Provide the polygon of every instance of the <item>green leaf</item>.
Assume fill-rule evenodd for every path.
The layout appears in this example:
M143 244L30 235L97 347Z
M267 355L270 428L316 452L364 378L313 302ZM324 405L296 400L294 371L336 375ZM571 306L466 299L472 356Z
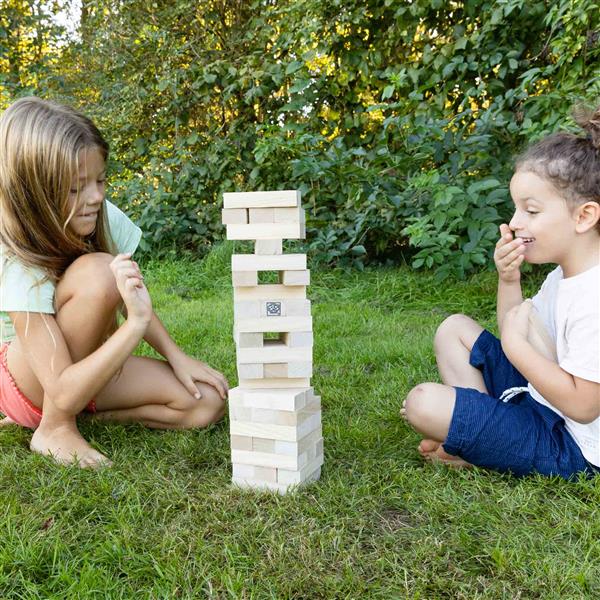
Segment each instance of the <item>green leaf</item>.
M384 88L381 98L384 100L390 98L394 93L395 89L394 85L389 85Z
M288 64L286 68L285 73L287 75L294 73L300 69L302 67L304 63L300 61L293 61Z

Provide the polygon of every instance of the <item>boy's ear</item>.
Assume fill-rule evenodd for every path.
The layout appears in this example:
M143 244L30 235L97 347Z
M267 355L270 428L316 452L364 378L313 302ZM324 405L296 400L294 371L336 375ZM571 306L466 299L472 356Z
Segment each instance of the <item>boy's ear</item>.
M576 215L576 231L579 233L584 233L594 227L600 220L600 203L593 201L589 201L577 207Z

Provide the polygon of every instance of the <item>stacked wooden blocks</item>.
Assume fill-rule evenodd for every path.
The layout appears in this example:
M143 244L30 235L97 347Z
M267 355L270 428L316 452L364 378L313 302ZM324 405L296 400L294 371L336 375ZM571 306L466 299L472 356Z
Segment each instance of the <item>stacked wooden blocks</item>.
M285 492L292 486L319 479L323 460L323 446L320 399L311 388L313 333L310 301L306 297L306 286L311 282L305 254L282 254L283 239L301 239L305 237L305 223L299 191L224 193L223 223L227 226L227 238L235 240L255 240L255 254L232 255L232 278L234 290L234 338L236 345L239 386L229 391L229 404L233 475L233 483L244 487L268 489Z

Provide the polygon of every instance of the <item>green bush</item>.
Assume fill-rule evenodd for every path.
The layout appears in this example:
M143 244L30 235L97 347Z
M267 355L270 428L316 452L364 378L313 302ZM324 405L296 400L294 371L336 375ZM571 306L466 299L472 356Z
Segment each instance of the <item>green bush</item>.
M44 76L31 83L0 79L0 98L13 97L19 89L74 102L95 118L112 143L112 196L146 231L144 250L156 254L186 250L200 254L224 236L219 209L223 191L301 188L308 217L307 248L319 263L357 266L410 259L415 268L434 268L441 278L452 273L462 275L489 262L499 223L507 219L512 207L507 189L513 156L527 143L565 124L570 107L578 100L596 101L600 96L600 14L595 1L462 0L451 3L434 0L338 0L224 1L182 0L149 4L140 0L86 0L77 37L49 50L57 60L44 59ZM0 41L10 39L10 23L0 19Z

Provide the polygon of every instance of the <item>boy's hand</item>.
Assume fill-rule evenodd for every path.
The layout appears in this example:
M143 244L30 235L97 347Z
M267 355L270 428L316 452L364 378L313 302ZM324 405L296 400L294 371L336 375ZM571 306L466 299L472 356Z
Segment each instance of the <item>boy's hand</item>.
M500 279L506 282L520 282L520 266L524 259L524 251L525 253L524 242L519 238L515 238L506 223L499 226L501 236L496 245L494 256L494 260Z
M503 350L507 357L511 360L511 355L516 357L524 344L528 343L529 327L530 314L534 305L530 299L525 301L509 310L505 315L501 335L501 342Z

